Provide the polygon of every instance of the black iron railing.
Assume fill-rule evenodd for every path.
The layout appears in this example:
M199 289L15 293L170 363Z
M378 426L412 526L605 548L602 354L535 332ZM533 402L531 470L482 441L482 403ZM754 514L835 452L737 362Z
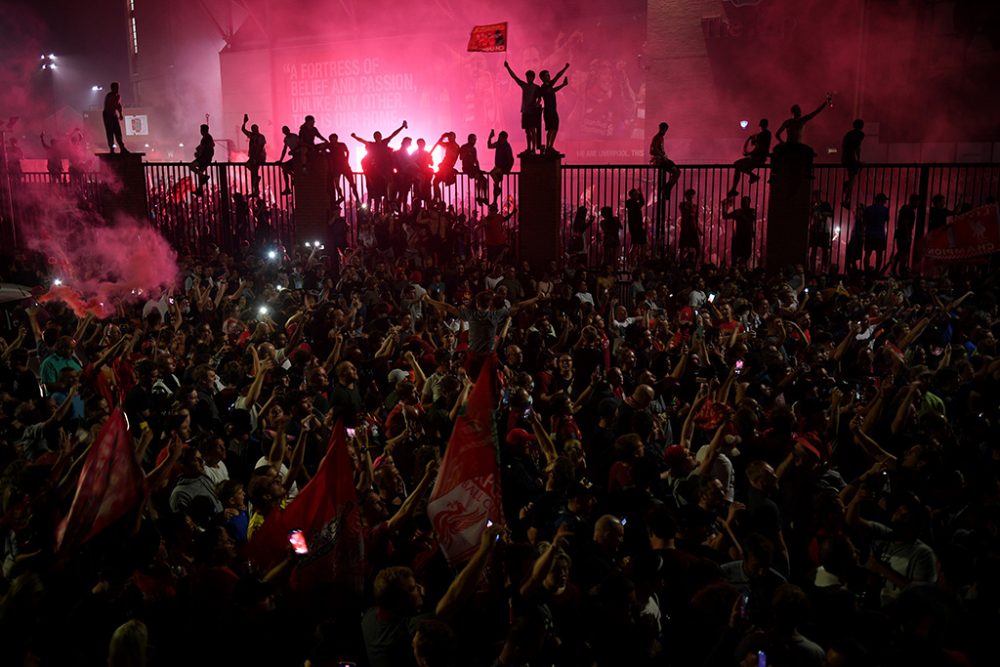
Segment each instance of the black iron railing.
M680 176L668 200L663 195L654 166L563 165L561 187L563 247L566 254L584 254L592 264L602 263L604 241L598 224L600 207L609 206L623 224L616 269L631 267L637 256L626 222L625 201L631 188L639 189L646 201L641 213L648 238L646 254L670 258L678 255L680 204L686 190L694 189L701 240L701 261L728 265L732 260L733 222L723 214L744 195L757 213L754 241L754 262L762 262L767 230L768 168L758 170L759 180L752 185L743 177L737 198L727 199L734 173L731 164L680 165ZM260 197L251 197L250 173L245 163L212 163L202 195L198 195L198 176L187 163L149 163L145 164L149 219L173 245L196 252L211 244L233 250L241 243L292 243L295 237L295 195L280 164L270 162L261 167ZM980 205L1000 196L1000 164L875 164L865 166L853 182L849 205L843 205L846 174L840 166L817 164L813 182L821 200L831 203L834 215L828 220L829 264L843 269L850 259L848 245L857 228L856 204L870 205L878 192L887 195L890 214L888 253L895 247L896 213L912 194L920 198L917 229L923 229L932 196L941 194L950 210ZM91 202L100 196L100 184L92 174L52 178L48 173L23 173L3 180L12 186L0 188L4 244L18 243L17 228L29 230L33 211L25 192L40 196L50 187ZM487 211L478 200L474 179L458 173L455 184L441 188L442 202L471 229L470 239L473 249L481 246L482 229L476 223ZM343 212L349 223L351 243L357 243L359 230L369 218L365 177L359 173L351 175L360 199L351 198L347 177L342 177ZM500 205L508 211L518 200L518 173L503 177ZM581 205L594 220L582 235L574 235L570 225ZM516 216L510 228L512 246L518 232Z

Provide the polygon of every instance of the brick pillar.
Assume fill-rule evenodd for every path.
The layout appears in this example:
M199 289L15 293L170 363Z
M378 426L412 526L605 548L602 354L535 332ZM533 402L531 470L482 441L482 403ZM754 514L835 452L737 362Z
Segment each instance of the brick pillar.
M95 154L102 166L102 171L112 177L113 183L101 185L99 192L98 205L102 215L110 219L116 213L124 213L137 219L144 219L147 215L147 196L145 172L143 162L144 153L101 153Z
M560 223L561 219L561 160L560 156L534 155L520 157L520 169L518 187L518 252L520 260L527 260L533 269L544 267L551 261L561 261Z
M330 240L326 238L326 229L331 210L331 180L328 173L328 154L314 151L301 161L294 176L294 217L295 233L294 240L297 244L319 240L326 243Z
M774 271L786 266L806 263L808 255L808 233L810 209L810 192L812 188L812 165L814 154L811 147L801 144L786 144L776 147L772 158L768 208L766 250L766 267L768 271Z

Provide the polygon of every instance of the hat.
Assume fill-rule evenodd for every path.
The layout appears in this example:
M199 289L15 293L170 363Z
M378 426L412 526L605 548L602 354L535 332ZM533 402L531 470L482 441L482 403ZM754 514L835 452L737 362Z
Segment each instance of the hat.
M515 428L508 432L505 440L507 445L514 446L520 446L528 442L534 442L538 439L533 434L522 428Z
M674 467L678 465L687 458L687 451L682 445L671 445L666 448L663 455L665 463L670 467Z
M394 369L388 373L388 382L393 385L401 381L409 379L409 374L405 371L401 369Z

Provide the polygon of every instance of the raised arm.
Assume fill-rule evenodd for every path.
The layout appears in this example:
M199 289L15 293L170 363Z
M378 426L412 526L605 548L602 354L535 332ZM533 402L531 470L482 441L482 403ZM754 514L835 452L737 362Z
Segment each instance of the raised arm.
M241 126L241 132L248 138L252 136L251 132L246 129L246 125L249 120L248 114L244 114L243 122Z
M570 64L566 63L563 68L558 71L551 79L554 82L558 82L559 78L563 76L570 66Z
M435 476L437 470L438 464L436 460L432 459L427 464L425 468L424 474L417 486L413 491L404 501L397 512L387 521L389 529L395 531L400 525L413 516L419 502L423 497L430 486Z
M801 119L803 123L807 122L816 116L826 108L828 107L830 103L832 98L828 95L824 100L815 110L808 114L804 115Z
M366 146L367 146L374 142L363 139L354 133L352 132L350 136L360 143Z
M394 138L404 129L408 127L407 121L405 119L399 128L398 128L387 137L383 140L387 145Z
M428 295L425 294L423 298L425 302L429 304L437 310L446 312L446 313L457 316L460 314L459 309L444 301L437 301L433 299Z
M504 62L504 66L508 73L515 82L520 86L526 85L525 81L519 78L510 66L506 59Z
M451 617L468 598L472 596L477 586L490 556L499 538L499 526L493 525L485 528L481 536L480 547L449 587L437 605L435 611L436 617L446 620Z

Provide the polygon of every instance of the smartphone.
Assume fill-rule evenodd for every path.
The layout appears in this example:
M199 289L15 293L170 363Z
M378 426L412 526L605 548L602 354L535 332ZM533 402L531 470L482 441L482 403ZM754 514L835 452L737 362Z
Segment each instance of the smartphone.
M710 293L708 296L708 302L710 303L714 303L715 298L716 300L717 294L715 293Z
M345 429L347 437L352 438L352 439L356 437L356 430L357 429L349 427Z
M741 360L737 360L735 364L735 374L739 376L742 372L744 366L744 362L741 358Z
M297 529L289 531L289 542L292 546L295 553L300 555L307 554L309 550L303 532Z
M627 526L628 520L627 518L623 517L620 522L623 527Z
M531 418L532 412L532 407L527 407L522 415L523 419L527 420Z
M757 667L767 667L767 657L765 652L760 649L757 653Z
M741 619L745 619L749 618L749 612L750 594L749 590L742 592L740 600L739 615Z

